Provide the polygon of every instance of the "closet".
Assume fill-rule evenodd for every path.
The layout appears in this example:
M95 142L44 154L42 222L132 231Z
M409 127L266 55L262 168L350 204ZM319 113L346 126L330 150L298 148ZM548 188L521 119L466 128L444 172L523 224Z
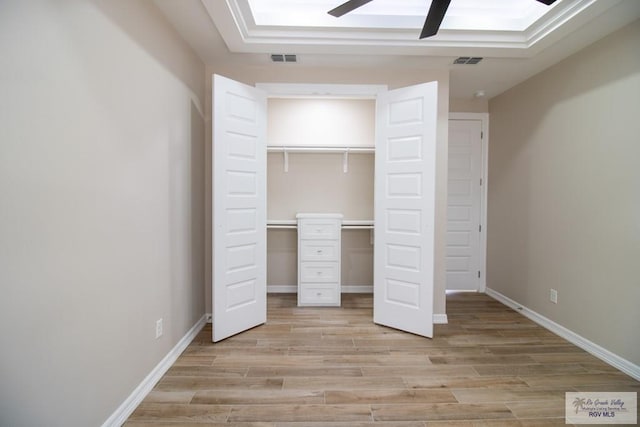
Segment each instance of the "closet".
M296 258L298 230L295 215L313 213L342 213L340 237L342 252L339 276L342 292L373 292L373 238L375 101L371 99L341 99L322 97L309 98L272 98L268 99L267 148L267 282L269 292L297 292L298 266Z
M213 217L213 342L266 322L267 261L278 263L278 251L267 253L267 225L273 231L297 229L296 213L335 213L343 216L342 228L351 227L364 229L373 249L374 322L428 337L432 336L433 321L435 167L437 108L437 82L432 82L390 91L378 86L309 85L260 85L256 88L214 74L212 111ZM375 101L374 143L351 140L339 146L333 138L321 139L322 143L310 144L302 139L297 143L269 143L267 132L269 101L286 97L291 90L294 98L306 90L308 96L328 88L331 93L323 92L324 97L368 98ZM326 193L327 199L306 190L304 180L293 178L294 168L302 166L308 172L315 166L332 163L341 177L356 172L357 155L375 162L373 182L373 203L354 203L349 199L338 211L330 197L339 195L343 187L335 185ZM284 189L267 191L267 156L270 168L280 167ZM295 206L283 214L269 217L281 207L278 197L294 197L301 188L306 197L297 197L282 206ZM332 127L339 128L334 120L317 120L314 133L318 134ZM352 217L350 210L365 209L374 216ZM296 157L315 156L312 161L296 163ZM297 123L301 130L292 134L299 134L312 125ZM373 239L368 229L374 227ZM357 153L360 148L368 153Z

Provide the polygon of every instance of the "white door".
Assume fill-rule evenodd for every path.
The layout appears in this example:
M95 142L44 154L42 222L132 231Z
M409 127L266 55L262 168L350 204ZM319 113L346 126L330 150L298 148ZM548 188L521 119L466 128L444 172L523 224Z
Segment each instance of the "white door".
M225 338L266 322L266 95L260 90L214 74L213 81L212 147L213 181L213 282L212 287L213 341L217 342Z
M437 81L423 84L381 93L378 97L376 107L375 213L374 278L374 322L380 324L431 338L433 333L434 230L436 128L437 120Z
M449 120L448 190L446 268L446 289L451 290L457 290L478 291L480 283L480 267L481 181L481 140L482 123L478 120Z

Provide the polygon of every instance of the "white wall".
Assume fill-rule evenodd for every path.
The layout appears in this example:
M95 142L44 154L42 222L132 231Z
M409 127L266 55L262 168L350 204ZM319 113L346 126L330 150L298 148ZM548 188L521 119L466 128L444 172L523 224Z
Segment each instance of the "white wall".
M0 426L100 426L203 314L204 246L204 120L201 114L204 66L149 1L139 0L87 1L3 0L0 6L0 238ZM155 340L155 320L164 318L164 336Z
M539 74L490 101L491 135L489 151L488 238L488 286L635 364L640 366L640 311L637 306L640 301L640 168L638 164L640 157L640 20L630 25ZM549 302L550 287L558 290L558 304Z

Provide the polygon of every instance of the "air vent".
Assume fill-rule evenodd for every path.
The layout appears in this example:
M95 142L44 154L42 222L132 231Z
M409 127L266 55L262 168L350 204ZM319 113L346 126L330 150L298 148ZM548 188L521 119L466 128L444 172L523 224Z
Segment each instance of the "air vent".
M294 54L271 54L271 58L272 62L297 62L297 56Z
M457 57L459 58L455 59L453 63L457 65L463 64L466 65L474 65L479 63L483 58L481 57Z

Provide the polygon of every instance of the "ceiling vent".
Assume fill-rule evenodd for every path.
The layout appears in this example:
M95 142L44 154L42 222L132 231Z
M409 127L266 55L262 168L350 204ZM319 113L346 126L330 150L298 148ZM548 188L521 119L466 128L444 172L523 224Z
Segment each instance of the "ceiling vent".
M483 58L481 57L458 57L458 58L454 60L453 64L460 65L460 64L467 65L474 65L479 63Z
M288 62L293 63L297 62L297 56L294 54L271 54L271 58L272 62Z

